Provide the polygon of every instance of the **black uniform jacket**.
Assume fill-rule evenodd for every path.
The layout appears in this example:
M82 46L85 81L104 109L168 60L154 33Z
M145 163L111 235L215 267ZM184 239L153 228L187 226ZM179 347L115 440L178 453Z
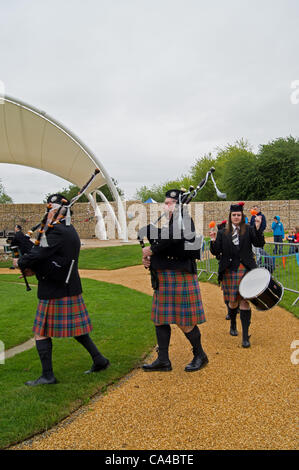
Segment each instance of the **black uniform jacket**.
M11 241L11 246L18 246L21 254L23 255L23 254L27 253L31 250L34 245L30 238L20 231L17 231Z
M56 299L64 297L77 295L82 293L82 288L78 270L78 259L81 245L79 237L76 231L72 225L67 227L63 221L56 225L46 234L48 247L40 246L34 246L30 252L19 259L18 264L21 269L29 268L34 271L38 280L38 299ZM69 274L69 280L67 280Z
M163 228L158 231L158 236L154 239L150 239L151 245L151 249L153 253L151 257L151 268L155 270L172 270L193 273L197 272L195 259L200 257L198 256L199 250L195 243L196 236L194 223L186 209L183 214L183 221L177 210L170 219L169 223ZM191 249L194 242L194 249L195 250L190 249L190 245L185 245L191 242Z
M252 246L263 248L265 242L262 229L256 230L256 226L245 225L245 233L239 236L239 246L235 246L232 241L232 234L230 233L226 234L225 228L217 232L217 236L215 242L210 241L210 250L212 254L216 256L219 260L218 280L221 281L225 270L229 269L236 272L241 262L248 270L255 269L257 266L253 255Z

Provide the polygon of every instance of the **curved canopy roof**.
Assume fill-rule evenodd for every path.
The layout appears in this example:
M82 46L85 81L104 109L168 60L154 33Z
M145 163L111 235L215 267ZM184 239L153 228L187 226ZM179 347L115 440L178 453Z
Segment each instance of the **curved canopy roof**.
M105 184L109 186L116 200L118 199L118 194L110 177L92 152L69 130L46 113L16 99L5 96L1 97L0 112L0 163L6 163L23 165L46 171L60 177L81 188L89 179L97 167L100 171L93 181L88 190L89 193Z

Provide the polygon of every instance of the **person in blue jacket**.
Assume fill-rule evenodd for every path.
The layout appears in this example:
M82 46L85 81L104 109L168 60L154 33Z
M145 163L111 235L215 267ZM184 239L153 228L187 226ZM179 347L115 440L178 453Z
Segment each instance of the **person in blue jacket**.
M274 242L280 243L278 244L280 245L275 244L274 253L275 254L277 254L277 249L279 245L279 255L280 254L282 254L283 250L283 248L282 243L285 235L284 232L284 228L282 223L280 220L280 216L276 216L274 217L274 221L272 224L272 229L274 238Z

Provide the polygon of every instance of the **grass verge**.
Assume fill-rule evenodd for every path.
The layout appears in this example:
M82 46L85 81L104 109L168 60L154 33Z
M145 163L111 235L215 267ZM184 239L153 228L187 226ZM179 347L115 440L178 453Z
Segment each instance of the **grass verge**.
M125 287L87 279L82 279L85 300L94 328L91 337L105 356L109 358L111 365L106 371L87 375L83 372L91 367L91 359L85 349L72 338L58 339L53 338L53 368L59 383L48 387L28 387L23 384L27 381L39 377L41 372L40 362L35 348L24 352L0 364L0 448L4 448L52 427L83 404L87 403L90 397L121 378L134 368L155 344L154 330L150 319L151 297ZM35 298L31 305L28 299L28 317L20 315L14 325L19 322L21 331L25 323L31 329L37 300ZM16 284L3 279L0 283L6 285L7 299L15 297L14 306L21 305L27 293L25 292L18 300L15 294ZM13 320L13 310L9 319ZM5 322L5 329L9 327ZM26 339L32 336L31 332Z
M141 264L142 256L142 251L140 245L129 245L125 246L105 247L80 250L79 269L91 269L112 270Z

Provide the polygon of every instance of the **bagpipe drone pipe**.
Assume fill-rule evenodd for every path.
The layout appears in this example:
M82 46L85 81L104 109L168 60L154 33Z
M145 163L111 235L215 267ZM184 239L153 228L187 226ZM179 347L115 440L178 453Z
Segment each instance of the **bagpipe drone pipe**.
M180 238L184 239L184 246L183 251L188 252L188 256L198 259L200 258L200 253L203 243L203 235L196 235L194 224L186 207L204 187L211 176L218 198L226 199L226 194L219 191L213 176L216 168L212 167L196 187L190 186L188 191L182 189L179 194L175 207L173 218L176 219L176 226L177 232L173 238ZM173 236L173 233L171 234L165 229L157 227L157 223L169 213L165 211L156 221L140 229L137 236L139 242L142 248L144 248L145 244L144 240L147 239L152 247L162 239Z

